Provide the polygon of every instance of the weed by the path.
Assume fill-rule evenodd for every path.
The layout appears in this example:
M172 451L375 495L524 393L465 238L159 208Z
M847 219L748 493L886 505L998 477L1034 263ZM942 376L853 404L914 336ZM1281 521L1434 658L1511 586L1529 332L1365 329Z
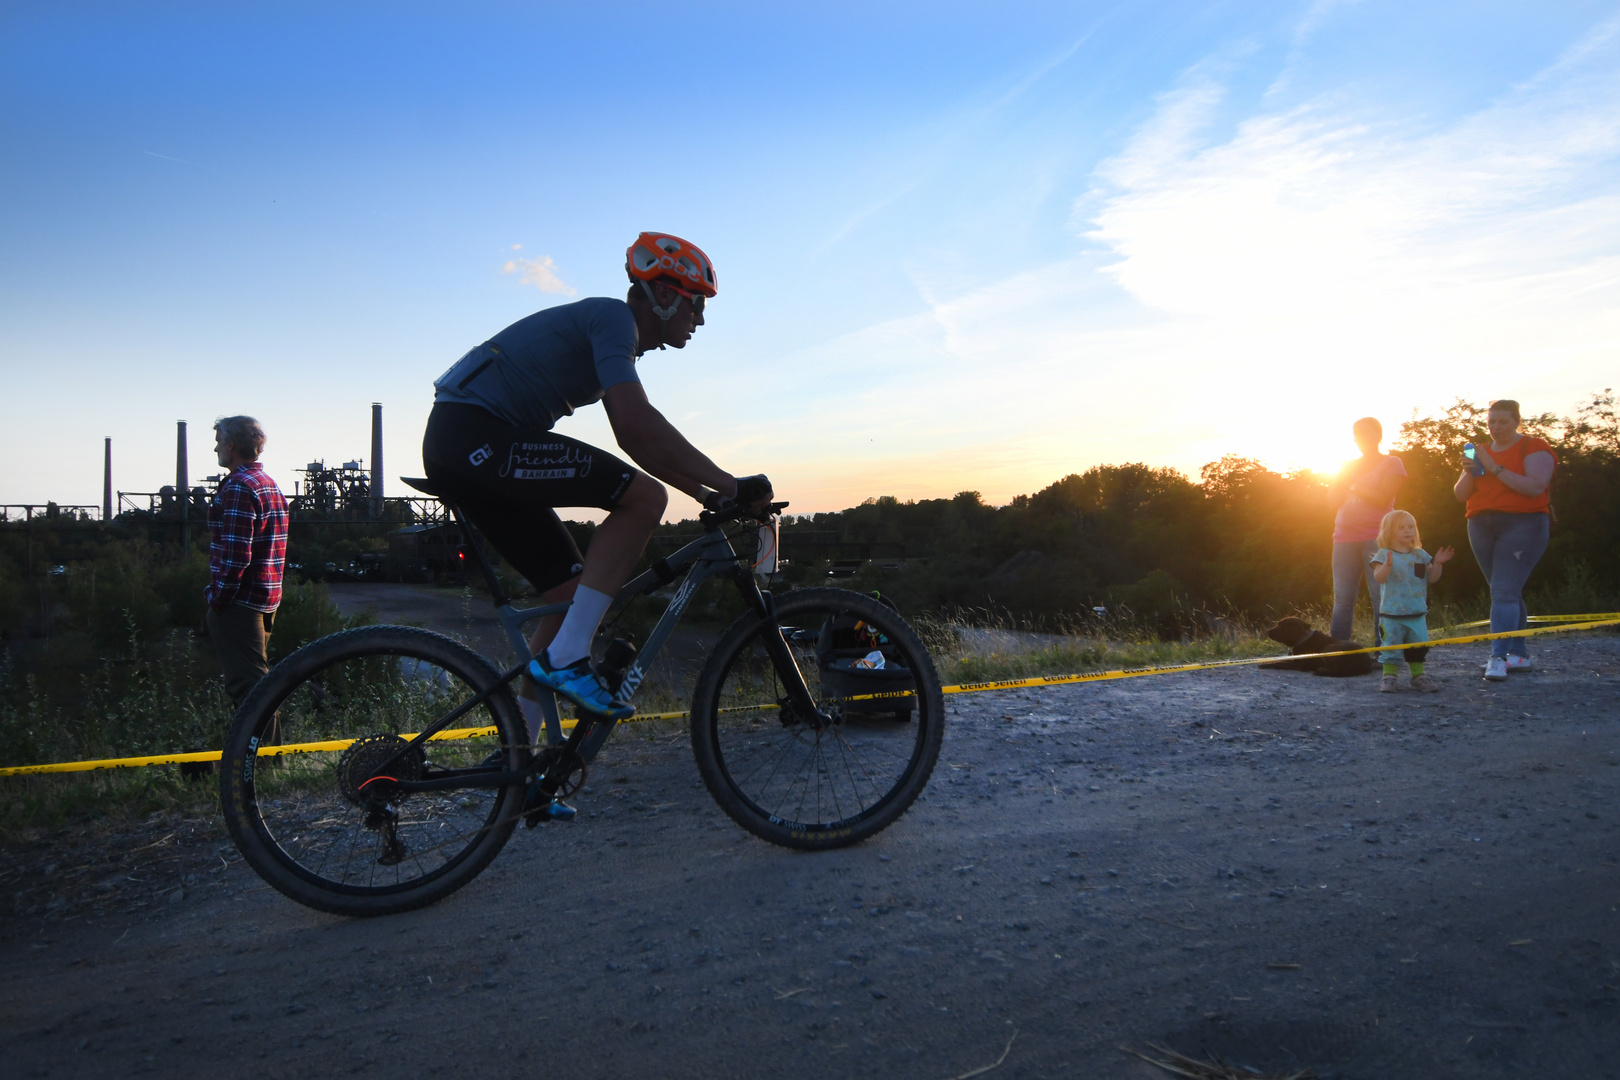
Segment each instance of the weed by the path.
M1084 615L1058 623L1048 620L1038 627L1008 618L1006 614L980 611L969 626L926 617L915 621L946 684L976 682L1280 655L1285 651L1253 625L1231 618L1199 614L1207 630L1200 636L1166 641L1125 612L1104 616Z
M1138 667L1163 666L1254 657L1283 655L1286 650L1261 635L1252 632L1238 636L1215 636L1184 642L1147 639L1136 641L1112 641L1100 638L1070 638L1052 643L982 652L959 649L936 657L942 680L948 684L976 682L1064 674L1075 674Z

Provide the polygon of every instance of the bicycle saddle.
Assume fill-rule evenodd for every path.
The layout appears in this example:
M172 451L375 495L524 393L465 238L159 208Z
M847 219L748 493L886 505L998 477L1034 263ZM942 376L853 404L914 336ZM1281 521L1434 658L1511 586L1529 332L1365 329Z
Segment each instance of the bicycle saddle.
M400 477L401 482L425 494L436 497L442 497L444 493L444 488L436 482L426 478Z

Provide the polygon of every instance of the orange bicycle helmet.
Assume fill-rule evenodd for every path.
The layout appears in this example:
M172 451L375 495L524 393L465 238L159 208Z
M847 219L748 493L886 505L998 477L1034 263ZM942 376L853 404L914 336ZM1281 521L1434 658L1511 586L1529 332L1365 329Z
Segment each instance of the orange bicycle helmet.
M700 296L707 298L717 295L716 277L712 263L701 250L689 242L668 234L642 232L626 251L626 269L632 281L641 284L657 316L666 321L673 315L678 303L666 309L658 307L652 288L653 283L662 281L690 300Z

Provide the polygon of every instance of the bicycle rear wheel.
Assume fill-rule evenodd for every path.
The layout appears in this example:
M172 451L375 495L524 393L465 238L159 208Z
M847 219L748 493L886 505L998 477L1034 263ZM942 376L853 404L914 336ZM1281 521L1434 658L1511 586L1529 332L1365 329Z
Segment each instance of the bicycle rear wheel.
M318 640L287 657L261 680L233 718L220 767L223 816L239 851L266 882L296 901L327 912L359 916L390 914L432 903L467 883L487 866L508 839L524 805L525 785L520 779L500 786L406 793L391 786L400 779L422 780L451 769L484 769L492 773L525 770L530 760L527 733L511 691L483 658L448 637L411 627L381 626L347 631ZM408 738L491 686L495 692L420 749L399 753Z
M943 734L944 705L937 672L921 640L897 613L870 596L839 589L814 588L791 592L777 600L774 623L750 614L736 621L719 640L698 679L691 718L694 756L708 789L724 811L747 830L770 842L798 849L825 849L853 844L873 835L897 820L924 789L938 758ZM800 716L789 700L767 647L768 636L778 632L786 642L819 710L815 717Z

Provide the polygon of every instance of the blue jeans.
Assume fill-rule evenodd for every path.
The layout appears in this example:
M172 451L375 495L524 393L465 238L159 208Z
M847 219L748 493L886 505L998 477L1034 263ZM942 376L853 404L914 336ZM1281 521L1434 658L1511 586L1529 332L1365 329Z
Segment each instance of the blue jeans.
M1333 543L1332 561L1334 601L1329 635L1340 640L1349 640L1352 630L1354 609L1361 581L1364 577L1375 616L1379 608L1381 588L1374 579L1370 559L1380 549L1375 538L1364 541L1338 542Z
M1543 513L1484 512L1468 519L1467 526L1470 545L1489 586L1491 599L1490 632L1495 633L1527 629L1528 610L1522 597L1523 586L1547 548L1550 526L1549 516ZM1493 656L1505 657L1511 654L1528 658L1529 654L1526 637L1493 641Z

